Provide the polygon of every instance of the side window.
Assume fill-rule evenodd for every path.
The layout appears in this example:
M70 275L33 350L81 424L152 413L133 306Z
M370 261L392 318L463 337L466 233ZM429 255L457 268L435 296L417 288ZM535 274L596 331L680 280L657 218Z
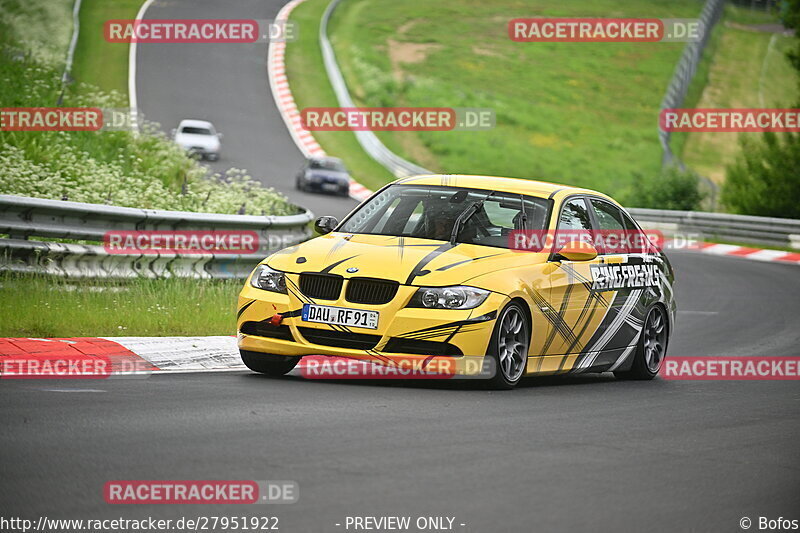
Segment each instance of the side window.
M573 198L563 205L554 237L553 251L556 251L571 243L584 242L591 242L592 238L592 226L591 219L586 202L583 198Z
M563 206L558 224L558 230L592 230L591 219L585 201L581 198L576 198L569 201Z
M593 198L590 200L599 227L596 241L602 243L600 253L607 254L622 254L629 253L629 249L627 241L628 233L625 227L621 211L615 206L608 202Z
M629 253L647 253L650 248L649 243L650 239L648 235L644 233L624 210L620 210L626 230L629 236L629 240L630 246Z

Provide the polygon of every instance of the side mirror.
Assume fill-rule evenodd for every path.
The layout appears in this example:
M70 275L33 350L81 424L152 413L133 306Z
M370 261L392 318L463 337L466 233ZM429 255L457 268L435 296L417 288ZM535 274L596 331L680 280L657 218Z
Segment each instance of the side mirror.
M335 217L331 216L321 216L316 220L314 225L315 229L318 233L322 235L327 234L335 229L339 222Z
M223 134L221 133L217 133L217 137L220 141L223 137Z
M175 129L174 127L171 131L171 136L174 137L176 135L177 131L176 127Z
M592 244L580 241L578 242L573 242L566 245L556 252L554 256L554 260L559 261L564 260L577 262L590 261L594 259L598 256L598 251Z

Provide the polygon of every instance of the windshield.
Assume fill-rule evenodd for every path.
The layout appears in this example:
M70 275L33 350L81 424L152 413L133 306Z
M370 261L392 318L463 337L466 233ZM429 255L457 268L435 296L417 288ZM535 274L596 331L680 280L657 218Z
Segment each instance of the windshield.
M341 172L346 172L346 168L344 166L341 162L334 160L311 160L309 167L313 169L318 169L334 171Z
M207 135L212 135L212 133L209 129L198 127L187 126L182 128L181 132L186 134Z
M449 187L409 185L393 185L363 205L341 225L338 232L400 236L449 241L456 221L461 214L477 202L483 201L482 205L467 221L460 230L457 242L504 248L510 248L509 235L512 230L544 230L550 203L546 199L505 192ZM523 206L527 219L524 223Z

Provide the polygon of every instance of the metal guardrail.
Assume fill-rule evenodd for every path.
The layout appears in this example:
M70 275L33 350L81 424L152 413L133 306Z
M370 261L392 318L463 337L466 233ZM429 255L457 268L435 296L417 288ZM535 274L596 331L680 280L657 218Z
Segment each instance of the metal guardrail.
M720 18L726 0L707 0L700 15L701 30L702 34L699 41L687 43L670 82L660 108L662 110L670 108L679 108L683 105L691 83L711 35L714 26ZM663 165L671 163L676 159L669 144L671 133L659 128L658 133L663 152Z
M308 225L313 216L309 211L289 216L262 216L214 214L138 209L4 195L0 195L0 233L9 237L0 239L0 271L46 274L72 278L154 278L177 277L212 278L244 278L263 257L276 250L306 240L311 234ZM630 214L645 227L662 230L665 234L686 233L699 233L705 238L763 245L800 248L800 220L682 211L669 211L649 209L629 209ZM259 234L259 253L241 254L109 253L102 245L50 242L32 239L41 237L50 238L102 242L106 233L111 230L126 231L155 230L250 230Z
M705 212L662 210L638 208L632 208L627 211L645 228L661 230L666 234L682 233L687 234L698 233L706 240L713 241L718 240L755 245L800 248L800 220Z
M80 16L81 0L74 0L72 14L72 19L73 29L65 60L65 64L61 79L61 89L56 106L62 105L67 83L71 80L71 72L76 48L80 30Z
M432 172L400 157L384 145L372 131L355 131L358 142L369 155L398 178L421 174L431 174ZM319 40L325 67L331 84L341 107L356 107L351 97L346 84L335 57L334 51L327 34L328 23L332 13L341 0L333 0L328 6L321 19L319 31Z
M273 251L308 239L311 233L308 224L314 215L309 211L287 216L265 216L217 214L141 209L4 195L0 195L0 233L9 236L0 240L0 271L41 273L71 277L117 278L138 277L158 278L165 277L244 278L260 260ZM103 245L50 242L37 239L46 238L82 241L103 242L105 234L113 230L119 231L176 230L196 230L219 231L246 230L258 233L258 252L251 254L109 253Z

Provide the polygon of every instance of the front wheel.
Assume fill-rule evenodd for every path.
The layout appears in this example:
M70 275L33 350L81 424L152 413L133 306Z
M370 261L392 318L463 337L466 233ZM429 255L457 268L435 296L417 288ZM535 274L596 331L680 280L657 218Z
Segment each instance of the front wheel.
M618 379L651 380L657 375L666 356L667 340L667 321L665 312L661 306L657 305L651 308L646 317L636 348L632 365L630 370L613 372Z
M519 383L526 369L530 339L530 329L527 318L520 304L513 302L507 305L500 314L495 326L490 343L488 356L494 360L494 376L487 382L491 388L502 389L511 389Z
M292 370L298 363L301 358L299 357L272 355L255 352L240 350L241 359L250 370L268 375L274 377L283 376Z

